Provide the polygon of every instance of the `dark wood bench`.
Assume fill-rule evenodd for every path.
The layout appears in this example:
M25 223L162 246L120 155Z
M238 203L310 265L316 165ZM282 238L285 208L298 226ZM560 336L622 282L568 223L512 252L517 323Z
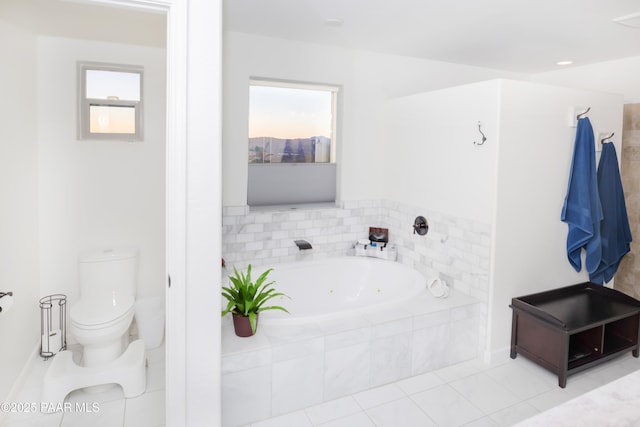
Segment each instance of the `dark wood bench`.
M565 388L568 376L604 362L631 350L635 358L639 357L640 301L618 291L587 282L511 299L512 313L511 359L520 354L558 375L559 386Z

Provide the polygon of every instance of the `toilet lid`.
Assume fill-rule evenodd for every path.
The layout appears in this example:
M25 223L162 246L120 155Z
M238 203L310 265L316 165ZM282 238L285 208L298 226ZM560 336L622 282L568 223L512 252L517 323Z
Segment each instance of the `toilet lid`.
M114 321L127 314L133 308L134 302L134 297L129 295L120 298L117 305L106 303L102 305L89 304L85 301L81 300L71 307L70 316L75 323L87 326L91 326L98 325Z

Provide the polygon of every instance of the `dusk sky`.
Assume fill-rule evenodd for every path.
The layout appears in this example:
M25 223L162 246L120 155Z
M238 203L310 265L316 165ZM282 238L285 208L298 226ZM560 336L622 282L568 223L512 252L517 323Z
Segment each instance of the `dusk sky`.
M332 92L324 91L262 86L250 86L249 137L300 138L307 138L313 136L322 136L331 137L331 114Z
M140 101L140 73L99 70L86 70L86 97L92 99L112 99L132 101ZM114 133L135 134L135 108L123 106L112 106L92 105L90 109L90 119L89 132L94 133Z
M100 70L87 70L86 79L86 94L87 98L100 99L106 99L111 96L116 96L121 100L140 101L140 74L128 72L119 72Z

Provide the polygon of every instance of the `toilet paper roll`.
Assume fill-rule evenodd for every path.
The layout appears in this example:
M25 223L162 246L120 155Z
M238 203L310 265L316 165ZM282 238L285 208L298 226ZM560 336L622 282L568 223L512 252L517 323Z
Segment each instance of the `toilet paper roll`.
M42 339L41 345L42 350L53 354L57 354L62 347L62 336L61 331L59 329L51 331L47 334L42 335L41 339Z
M5 313L11 308L14 302L13 297L14 296L8 295L3 296L5 297L0 298L0 312Z

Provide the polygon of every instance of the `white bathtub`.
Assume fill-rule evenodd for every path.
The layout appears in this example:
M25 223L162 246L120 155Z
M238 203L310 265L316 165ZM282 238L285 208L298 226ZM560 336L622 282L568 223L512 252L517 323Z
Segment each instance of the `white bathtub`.
M302 262L287 263L275 265L268 278L276 282L274 286L277 291L285 294L290 298L278 297L271 300L265 305L280 305L286 307L290 314L277 310L264 311L260 315L260 324L275 324L317 321L345 313L352 315L358 312L410 300L425 290L426 286L425 279L419 272L396 262L378 259L352 256ZM267 267L258 267L251 274L256 279Z

